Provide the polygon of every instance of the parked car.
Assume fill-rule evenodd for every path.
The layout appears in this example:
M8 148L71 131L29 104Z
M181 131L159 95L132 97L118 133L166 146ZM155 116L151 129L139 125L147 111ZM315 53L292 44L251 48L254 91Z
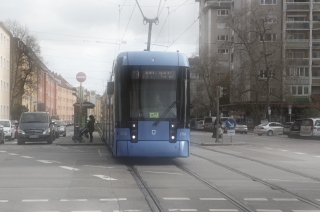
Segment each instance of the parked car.
M313 138L316 137L320 137L320 118L307 118L302 120L300 128L300 136L303 137L309 137Z
M248 133L248 129L247 125L242 125L238 124L240 125L237 124L235 128L235 132L238 133L244 134L243 133L247 134Z
M209 131L211 131L212 132L214 127L214 123L216 119L216 117L210 116L206 116L208 117L204 117L204 130Z
M197 123L198 121L204 119L202 118L193 118L189 121L190 125L190 129L196 129L197 127Z
M302 120L303 119L297 119L297 121L296 119L290 127L290 134L287 136L290 138L296 138L300 137L300 127Z
M261 135L265 134L269 136L283 134L283 125L281 123L275 122L270 122L268 123L264 123L254 127L254 133L260 136L263 136Z
M0 125L4 126L3 127L5 139L8 139L10 141L15 139L14 134L14 128L15 126L10 123L12 122L8 119L0 119Z
M4 134L4 128L1 124L0 127L0 144L4 144L5 139Z
M200 120L196 122L196 129L199 130L203 130L204 128L204 120Z
M289 138L290 132L290 128L293 123L294 122L285 122L283 125L283 135L287 135Z
M55 125L56 125L58 129L59 135L63 135L61 136L66 137L66 123L64 121L56 120L55 121Z
M231 117L220 117L221 123L222 123L221 127L223 131L223 132L227 132L226 123L226 121Z
M54 137L54 132L53 128L54 122L52 122L50 116L48 112L25 112L21 114L21 116L19 124L18 133L17 144L20 145L25 143L26 142L32 142L45 141L49 144L53 143Z

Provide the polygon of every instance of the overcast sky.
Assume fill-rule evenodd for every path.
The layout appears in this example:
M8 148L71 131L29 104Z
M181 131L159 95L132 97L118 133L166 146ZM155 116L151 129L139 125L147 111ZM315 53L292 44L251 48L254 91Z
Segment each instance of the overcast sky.
M119 52L144 50L147 46L148 26L143 24L143 17L135 0L0 0L0 21L4 22L8 19L15 20L28 27L30 34L36 37L41 47L41 55L46 66L52 71L62 75L69 83L76 87L80 85L75 75L79 72L86 72L87 78L83 85L87 89L94 90L99 94L103 93L112 68L113 61ZM155 18L159 12L159 25L153 25L151 51L180 51L189 57L198 53L199 24L197 20L198 14L198 4L193 0L137 0L146 18Z

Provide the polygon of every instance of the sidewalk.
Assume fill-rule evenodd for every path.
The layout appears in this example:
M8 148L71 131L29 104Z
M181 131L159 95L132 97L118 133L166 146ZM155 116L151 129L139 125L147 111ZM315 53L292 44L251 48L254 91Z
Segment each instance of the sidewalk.
M231 137L229 136L225 133L223 134L223 138L221 138L220 137L219 142L215 142L216 138L212 138L212 132L196 131L191 131L191 133L190 137L191 143L198 144L199 144L202 146L225 146L240 145L244 145L248 144L245 142L241 142L237 141L233 138L231 144Z
M93 132L93 141L94 142L90 143L90 138L87 138L83 136L85 142L84 143L74 142L72 139L73 134L70 136L64 137L60 137L57 139L55 140L57 141L56 145L61 146L105 146L105 143L103 143L100 137L98 132Z

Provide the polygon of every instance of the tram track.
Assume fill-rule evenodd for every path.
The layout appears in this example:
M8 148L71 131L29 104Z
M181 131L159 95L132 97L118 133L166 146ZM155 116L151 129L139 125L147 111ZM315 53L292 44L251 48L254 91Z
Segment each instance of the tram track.
M315 181L320 182L320 178L303 173L299 172L289 169L279 166L269 163L259 160L250 158L243 156L238 155L217 150L209 149L202 146L200 144L192 143L192 145L197 146L197 147L205 150L222 154L231 156L242 159L248 160L252 162L254 162L277 169L283 171L293 174L310 179ZM193 155L195 154L191 153L189 154Z
M128 169L134 178L139 188L145 197L147 201L152 212L163 212L165 211L160 204L160 203L156 196L148 186L146 182L143 179L136 168L132 165L126 165Z
M281 192L289 194L295 197L299 200L316 208L320 209L320 204L314 201L300 195L282 187L268 182L264 180L246 173L236 169L229 166L216 161L199 155L192 153L190 153L190 155L203 159L209 162L226 169L233 172L250 179L253 181L257 182L271 188L271 189L280 191Z

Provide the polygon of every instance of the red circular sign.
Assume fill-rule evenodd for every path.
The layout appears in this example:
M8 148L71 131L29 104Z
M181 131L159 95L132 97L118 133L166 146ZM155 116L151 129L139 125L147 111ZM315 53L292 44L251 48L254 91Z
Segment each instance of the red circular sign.
M80 82L84 82L86 79L86 74L82 72L79 72L76 76L77 81Z

